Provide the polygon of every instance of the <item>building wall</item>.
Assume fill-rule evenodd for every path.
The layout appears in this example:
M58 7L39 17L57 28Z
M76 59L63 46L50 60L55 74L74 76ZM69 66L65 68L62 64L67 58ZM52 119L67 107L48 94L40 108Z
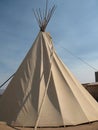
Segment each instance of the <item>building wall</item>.
M90 84L83 84L83 85L88 91L95 99L97 102L98 100L98 83L94 83Z

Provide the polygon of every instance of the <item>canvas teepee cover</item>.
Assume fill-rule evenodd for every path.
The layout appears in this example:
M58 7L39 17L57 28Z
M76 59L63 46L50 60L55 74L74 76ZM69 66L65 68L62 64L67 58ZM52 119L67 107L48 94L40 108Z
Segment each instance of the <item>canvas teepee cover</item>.
M32 127L39 126L45 126L49 127L54 126L58 126L75 125L98 120L98 107L97 103L93 98L81 85L72 74L68 69L62 62L57 55L53 47L52 40L50 34L42 31L40 31L36 39L28 53L17 71L14 76L0 100L0 120L2 121L6 121L8 124L18 126L34 126Z

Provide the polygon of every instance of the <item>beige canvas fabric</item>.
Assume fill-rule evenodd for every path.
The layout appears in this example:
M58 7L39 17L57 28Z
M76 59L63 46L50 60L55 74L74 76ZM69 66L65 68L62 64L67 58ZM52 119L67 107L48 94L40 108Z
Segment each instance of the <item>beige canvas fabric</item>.
M81 85L68 69L62 62L57 55L53 47L52 43L52 39L50 35L48 33L44 32L39 32L39 33L33 45L26 56L7 88L3 95L0 99L0 119L1 121L5 121L9 124L11 125L22 126L45 126L49 127L54 126L58 126L75 125L98 120L98 104L93 98Z

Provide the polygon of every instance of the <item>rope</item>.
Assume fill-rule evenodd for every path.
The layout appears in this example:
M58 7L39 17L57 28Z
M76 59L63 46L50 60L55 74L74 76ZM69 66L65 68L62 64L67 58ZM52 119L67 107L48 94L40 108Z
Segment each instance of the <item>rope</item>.
M15 74L15 73L9 77L4 83L0 85L0 89L1 88L12 78Z
M61 48L65 49L67 52L73 56L78 59L91 68L95 71L97 71L98 69L89 64L88 62L83 60L83 59L78 56L77 56L70 51L66 48L61 46Z

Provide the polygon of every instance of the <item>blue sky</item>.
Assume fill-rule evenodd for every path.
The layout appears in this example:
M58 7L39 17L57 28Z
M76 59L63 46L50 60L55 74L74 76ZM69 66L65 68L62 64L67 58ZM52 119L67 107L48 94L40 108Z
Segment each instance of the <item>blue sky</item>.
M57 53L63 61L77 78L81 83L94 82L94 72L97 71L98 67L98 0L51 0L49 1L50 5L55 3L56 5L56 10L54 14L47 27L46 31L50 32L51 35L53 39L54 45L55 48ZM34 16L33 11L33 9L40 8L44 9L45 5L45 0L0 0L0 84L1 84L11 75L15 72L21 63L23 59L33 43L39 31L39 28ZM85 64L75 57L66 51L66 49L67 49L76 56L80 57L81 58L95 68L96 69L93 69Z

